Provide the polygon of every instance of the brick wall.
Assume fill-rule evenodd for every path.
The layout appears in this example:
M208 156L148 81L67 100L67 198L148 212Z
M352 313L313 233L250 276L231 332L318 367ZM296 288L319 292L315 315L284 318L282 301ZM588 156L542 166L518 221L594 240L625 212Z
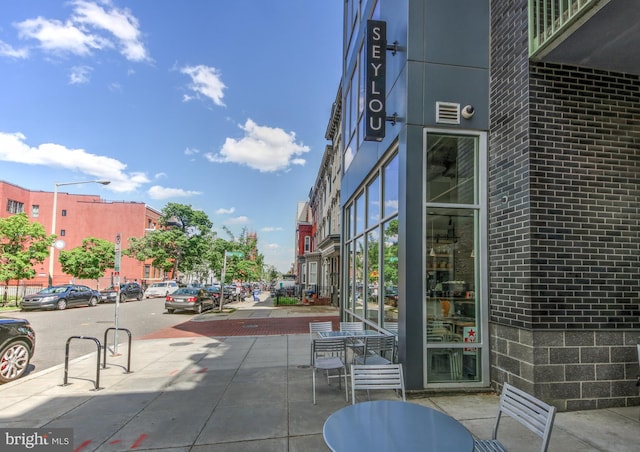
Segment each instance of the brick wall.
M609 73L604 71L551 64L532 64L530 70L530 126L531 254L532 322L535 328L564 329L605 328L640 328L640 109L639 105L640 79L636 76Z
M527 0L492 0L491 97L491 119L489 145L489 228L491 381L497 388L506 380L565 410L640 405L635 379L639 371L635 344L640 341L640 163L640 79L636 76L549 63L529 62L527 51Z

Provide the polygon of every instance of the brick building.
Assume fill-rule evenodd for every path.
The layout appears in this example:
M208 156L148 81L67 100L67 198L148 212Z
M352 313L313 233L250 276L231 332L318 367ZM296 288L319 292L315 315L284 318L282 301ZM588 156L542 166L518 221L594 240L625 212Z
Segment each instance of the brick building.
M64 249L72 249L81 245L84 238L94 237L115 242L116 233L121 235L122 249L126 248L128 238L144 236L146 229L155 229L161 213L140 202L111 202L94 195L71 194L58 191L57 196L56 236L64 242ZM0 218L22 212L26 213L31 221L41 223L49 235L51 233L54 192L32 191L4 181L0 181L0 206L6 207L0 213ZM164 275L148 263L144 263L122 255L120 274L121 281L128 280L148 281L161 280ZM48 283L49 258L36 267L36 278L25 283L46 287ZM53 284L69 283L72 277L63 273L58 261L59 249L54 249ZM113 283L113 272L109 271L97 282L101 289ZM96 288L96 281L75 281L79 283L83 283Z

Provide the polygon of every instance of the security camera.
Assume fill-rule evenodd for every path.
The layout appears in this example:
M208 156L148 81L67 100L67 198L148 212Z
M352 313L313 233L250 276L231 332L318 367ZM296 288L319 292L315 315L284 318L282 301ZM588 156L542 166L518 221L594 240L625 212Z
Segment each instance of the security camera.
M469 119L473 116L475 111L473 106L469 105L467 105L462 109L461 114L464 119Z

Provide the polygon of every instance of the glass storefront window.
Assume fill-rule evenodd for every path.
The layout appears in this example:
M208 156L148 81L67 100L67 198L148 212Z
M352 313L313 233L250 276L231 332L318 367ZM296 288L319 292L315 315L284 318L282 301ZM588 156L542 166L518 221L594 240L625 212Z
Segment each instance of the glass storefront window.
M384 322L383 326L389 323L398 321L398 220L395 218L383 224L383 269L380 276L380 280L382 284L382 291L384 314Z
M354 256L355 260L354 264L355 276L354 282L355 284L354 311L357 315L362 317L364 313L364 306L366 286L364 261L365 259L364 237L360 237L355 242Z
M477 137L456 135L447 135L430 132L427 136L427 203L444 203L475 204L477 200L476 180L477 164L476 165L478 141Z
M379 183L379 179L375 178L367 187L367 227L379 224L380 220L380 202Z
M379 251L379 236L378 229L372 229L367 235L367 268L365 273L367 276L367 303L366 318L371 321L377 324L379 316L379 267L378 263Z
M384 174L383 197L384 201L383 208L383 216L388 217L398 212L398 179L399 175L398 160L397 154L384 168Z
M477 347L467 347L466 344L480 341L480 305L479 270L476 257L476 246L478 242L480 207L478 203L478 152L480 140L479 136L446 134L434 132L426 134L426 171L425 266L425 343L426 347L425 360L427 383L478 382L482 380L481 369L481 349Z
M362 234L364 230L365 218L366 214L365 209L365 198L362 193L356 200L355 207L355 236Z
M344 298L345 317L352 317L358 321L365 321L371 327L397 332L398 309L398 159L396 154L385 164L381 164L377 171L363 186L353 201L344 207L345 231L343 262L345 270L343 287L347 294Z

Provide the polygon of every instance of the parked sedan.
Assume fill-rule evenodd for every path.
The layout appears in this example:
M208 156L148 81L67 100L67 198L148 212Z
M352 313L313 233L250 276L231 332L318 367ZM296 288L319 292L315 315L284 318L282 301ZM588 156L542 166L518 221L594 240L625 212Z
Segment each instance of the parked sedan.
M35 349L35 333L30 324L26 319L19 319L0 317L0 383L6 383L18 379L26 373L30 360L34 353Z
M190 310L199 314L205 310L214 308L214 303L213 298L207 290L194 288L188 288L180 288L173 293L166 296L165 307L168 313L173 313L177 310Z
M219 286L206 286L204 289L210 294L213 299L215 305L220 307L221 290Z
M142 300L144 291L141 286L135 282L121 284L119 292L120 302L124 303L128 300ZM108 288L100 291L102 302L115 302L118 296L118 290L112 286Z
M96 306L101 297L99 292L83 285L71 284L66 285L51 286L35 294L24 296L21 302L21 306L22 310L43 309L55 309L62 310L68 307L83 305L90 306Z

